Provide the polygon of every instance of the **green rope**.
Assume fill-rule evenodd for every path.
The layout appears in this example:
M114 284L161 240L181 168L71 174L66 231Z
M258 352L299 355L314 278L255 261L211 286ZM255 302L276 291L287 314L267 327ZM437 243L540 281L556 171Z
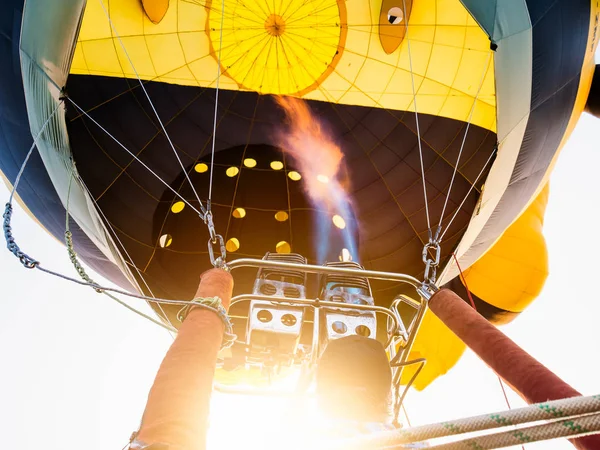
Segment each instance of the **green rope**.
M85 270L82 266L79 261L73 245L72 234L68 229L65 233L65 241L70 260L80 277L85 281L90 284L97 285L97 283L87 274ZM95 288L96 292L101 293L105 292L99 288Z
M578 417L564 421L555 421L540 425L536 425L516 430L486 435L430 447L431 449L442 450L460 450L472 448L476 448L480 450L503 448L526 443L545 441L558 438L569 438L571 439L596 433L600 433L600 414L592 414Z
M478 443L473 441L470 441L466 443L467 446L475 450L484 450Z
M540 429L534 427L512 430L494 436L510 442L514 445L541 440L544 436L571 436L600 431L600 395L585 397L576 397L546 402L516 409L449 421L383 432L359 438L354 438L351 442L341 441L339 448L399 448L403 444L422 442L436 438L460 435L468 433L525 424L540 421L550 421L551 428ZM476 445L486 448L496 448L488 446L488 437L482 436L461 441L460 446L440 446L445 449L456 448L478 448ZM595 413L594 417L588 416Z
M515 430L510 432L511 435L523 443L530 442L532 441L531 437L527 435L523 432L519 430Z
M65 242L69 258L79 276L87 283L92 286L97 293L100 293L105 295L136 314L169 331L173 332L177 332L177 329L171 326L167 325L140 311L121 300L103 289L89 276L84 268L79 261L78 256L74 248L69 222L70 217L69 210L70 198L72 182L75 174L72 172L69 182L67 194L65 229Z

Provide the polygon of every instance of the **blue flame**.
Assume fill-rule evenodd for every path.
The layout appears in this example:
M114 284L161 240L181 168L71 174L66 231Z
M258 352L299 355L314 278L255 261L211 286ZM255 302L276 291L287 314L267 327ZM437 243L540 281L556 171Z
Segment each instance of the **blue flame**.
M338 183L331 183L329 191L330 196L327 200L327 204L323 201L314 201L314 206L320 211L316 216L317 242L317 260L320 265L329 261L337 261L339 256L344 248L347 249L353 261L358 261L358 252L356 240L357 234L357 226L354 214L346 194ZM345 226L342 230L333 225L332 217L336 214L344 218Z

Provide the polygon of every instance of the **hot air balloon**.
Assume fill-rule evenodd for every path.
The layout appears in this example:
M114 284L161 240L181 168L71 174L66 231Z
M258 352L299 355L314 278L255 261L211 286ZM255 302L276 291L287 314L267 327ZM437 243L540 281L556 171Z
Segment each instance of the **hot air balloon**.
M11 187L32 140L48 121L22 179L17 198L48 233L63 240L65 210L68 204L74 247L87 266L125 289L168 299L191 298L201 272L211 267L207 246L210 235L203 217L208 198L216 232L222 235L228 260L294 254L312 264L355 260L368 269L424 277L423 249L434 236L441 239L437 284L451 286L467 300L470 293L480 312L493 323L505 323L524 310L540 291L547 272L546 252L541 229L550 173L560 151L586 105L594 73L598 5L586 0L504 2L465 0L347 0L252 2L166 0L58 1L9 0L2 3L0 170ZM457 362L464 347L434 316L426 314L413 348L413 357L425 357L430 361L415 384L422 388ZM387 306L400 294L414 295L412 288L374 281L370 287L376 305ZM309 184L337 186L348 198L341 204L327 188L316 203ZM250 292L255 282L255 271L237 275L236 293ZM152 305L162 320L176 326L178 307ZM325 143L339 150L332 167ZM298 156L311 151L308 161ZM316 296L318 286L307 287Z

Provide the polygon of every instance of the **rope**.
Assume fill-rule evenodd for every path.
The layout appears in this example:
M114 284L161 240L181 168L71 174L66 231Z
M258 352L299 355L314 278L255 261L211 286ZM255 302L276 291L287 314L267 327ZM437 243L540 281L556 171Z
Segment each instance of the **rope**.
M54 109L50 115L43 124L39 132L34 138L33 142L21 166L14 183L9 198L8 203L11 204L18 185L19 185L22 175L27 164L33 152L37 145L38 141L47 127L47 126L58 110L60 106L63 103L61 99L57 104Z
M110 16L102 0L99 1L108 20L113 33L115 34L130 64L147 99L155 115L166 138L188 182L189 183L202 211L202 214L198 213L203 220L206 213L206 210L184 166L166 129L144 85L122 40L114 25Z
M477 311L476 305L475 304L470 290L469 290L467 282L455 252L452 253L455 262L459 271L459 275L463 284L464 285L470 302L473 309ZM506 404L510 411L512 408L510 403L501 377L498 374L497 376L503 395ZM521 444L522 450L525 450L525 446Z
M435 239L438 239L440 234L444 215L455 178L458 168L459 163L466 141L472 120L473 115L481 89L485 80L485 76L488 71L491 59L492 53L490 52L482 74L481 79L469 116L459 152L457 158L448 190L445 200L436 232Z
M563 421L523 428L515 430L478 437L432 447L429 448L440 450L470 450L474 449L481 450L504 448L525 443L529 443L567 437L574 438L600 433L600 413Z
M11 221L13 210L12 203L13 199L21 180L22 175L33 152L36 147L39 140L50 122L57 112L60 106L63 103L61 99L56 105L52 112L43 124L39 132L34 138L31 146L20 168L10 193L9 199L5 206L5 210L3 214L3 231L7 247L10 252L18 258L23 266L30 269L34 268L40 263L22 251L16 242L12 233Z
M477 311L477 309L468 286L462 270L458 260L455 252L453 252L452 255L459 271L459 275L464 286L465 286L468 298L471 304L472 308L476 311Z
M429 242L432 239L430 217L429 213L427 192L424 167L421 138L418 113L417 102L413 70L411 52L410 40L408 37L408 20L404 20L409 62L409 67L411 75L411 80L413 99L415 114L417 136L422 180L425 207L428 230ZM403 0L403 10L406 11L406 0Z
M204 220L208 227L210 237L208 243L209 256L212 264L216 268L223 268L227 270L226 259L226 248L224 240L222 236L216 233L211 209L212 203L213 178L214 174L214 162L216 142L217 123L218 111L219 91L221 71L221 59L222 51L225 8L225 0L221 1L221 13L220 30L216 85L213 125L212 141L211 148L211 162L209 178L209 187L207 207L207 212L205 215ZM220 256L215 258L213 246L219 243ZM237 180L236 182L236 190L237 188Z
M44 268L39 262L33 267L45 273L82 286L90 287L105 294L105 291L116 293L122 295L147 301L152 303L173 305L186 306L191 302L188 300L171 300L135 294L114 288L106 287L96 283L90 283L86 281L81 281L57 272ZM200 304L196 304L194 305L200 308L205 309L219 315L219 311L206 305ZM129 309L137 313L137 311L125 303L115 297L110 297ZM155 322L165 327L166 325ZM151 317L150 320L155 321Z
M98 285L87 273L79 261L73 244L72 235L69 224L69 217L70 194L73 177L71 175L68 188L66 207L65 234L65 242L70 260L80 277L90 285ZM98 288L94 288L97 292L105 295L136 314L169 331L173 332L177 332L176 328L170 325L166 325L161 322L129 305L113 295Z
M585 397L578 397L542 403L506 411L472 417L430 425L426 425L404 430L405 436L410 438L413 442L440 437L515 425L542 420L550 420L570 417L593 413L600 413L600 395Z
M69 256L69 258L79 276L85 281L89 284L94 285L98 284L90 278L78 260L77 255L73 247L72 234L68 229L65 233L65 242ZM101 289L95 288L96 292L100 293L104 292Z
M5 204L5 210L3 216L3 230L8 250L15 255L26 268L34 268L43 272L79 285L90 287L97 291L102 293L111 292L134 298L136 298L159 304L168 304L184 306L188 305L190 301L178 300L172 300L156 298L135 294L118 289L102 286L91 279L79 263L73 245L69 229L65 234L66 243L70 258L74 264L77 271L84 281L79 280L42 267L40 262L21 251L12 234L11 222L13 210L11 202ZM195 306L211 311L220 316L220 310L203 304L195 304ZM146 316L115 297L111 296L111 298L127 308L141 315ZM26 158L21 166L20 173L24 171L29 158ZM165 328L165 325L148 316L145 317ZM40 132L34 140L33 149L42 132ZM19 183L15 182L12 191L16 191ZM47 120L44 126L48 124L50 120Z
M172 192L189 207L198 214L200 218L204 221L207 226L210 237L208 243L208 247L210 259L214 267L219 268L226 268L226 247L223 237L215 232L214 224L210 207L210 202L208 211L204 206L200 200L198 199L201 212L191 204L157 174L136 155L132 152L114 136L110 133L94 119L82 108L69 97L70 102L86 117L90 120L110 137L114 141ZM219 244L220 256L216 258L214 255L213 244ZM189 177L182 165L184 172L189 182ZM192 188L197 195L195 189L192 184Z
M446 233L449 229L471 192L474 188L479 179L498 150L496 146L488 158L488 159L480 171L475 180L466 194L462 201L458 207L455 211L451 219L439 237L438 242L441 242Z
M211 162L211 166L209 182L208 205L208 211L211 207L212 197L214 162L215 149L218 107L219 93L219 85L221 73L221 63L222 43L224 22L225 6L225 0L222 0L221 9L221 22L218 58L216 83L215 104L214 111L213 132L212 139Z
M128 258L131 265L135 270L151 296L155 299L155 296L145 279L140 270L134 262L132 258L110 222L100 207L100 206L83 180L81 178L79 181L83 187L87 192L95 205L97 210L104 220L106 225L110 228L114 237L120 246L126 257ZM174 339L173 331L176 330L168 316L160 304L157 305L162 314L162 316L168 323L170 327L168 330ZM133 279L139 291L143 291L134 276ZM157 322L162 326L163 322ZM115 300L119 302L121 300Z
M580 431L584 428L589 429L587 420L583 425L579 416L600 418L600 395L584 397L577 397L540 403L521 408L437 423L380 433L360 439L356 439L357 447L362 449L361 445L369 445L375 448L380 447L390 447L432 439L528 423L544 420L551 420L564 419L560 422L554 422L553 425L560 424L560 427L553 427L553 432L561 427ZM525 432L526 429L508 431L506 434ZM517 445L523 443L514 441L509 445ZM600 423L595 431L600 431ZM593 416L583 416L587 414L596 414ZM573 420L566 420L573 417L578 417ZM471 449L480 447L470 446ZM496 448L494 447L481 447L485 448Z
M200 216L204 221L204 212L201 212L191 204L157 174L136 155L131 151L91 116L69 97L68 99L84 116L90 120L113 140L117 144L122 148L140 164L162 183L166 187L170 190L182 201ZM202 203L200 208L203 208Z
M82 286L90 287L97 291L107 294L105 291L116 293L122 295L147 301L152 303L173 305L186 306L191 302L188 300L171 300L135 294L118 289L104 286L93 282L82 281L45 268L44 269L39 262L33 267L45 273ZM218 310L203 304L195 304L195 306L205 309L219 315L219 311ZM130 306L118 299L113 298L118 302L129 309L135 312ZM166 325L162 324L160 325L164 327Z
M102 287L89 276L79 261L78 257L73 245L72 234L69 228L69 203L72 179L70 179L67 197L65 242L70 260L83 282L41 267L39 262L21 251L12 234L11 220L13 211L12 204L13 197L20 182L22 174L39 139L63 102L62 98L51 114L46 120L34 140L18 173L3 215L3 230L8 250L15 255L26 268L37 268L43 272L82 285L92 287L96 292L104 294L133 312L170 331L177 332L175 327L166 325L134 308L106 291L110 291L135 298L141 298L147 301L156 303L163 312L165 319L169 320L162 308L161 304L173 304L188 305L186 301L171 301L132 294L128 292L110 288ZM195 188L155 107L105 7L103 1L99 0L103 10L107 17L112 30L117 37L148 101L196 197L202 212L199 211L185 199L158 175L144 163L70 98L71 103L139 163L151 173L205 221L207 217L207 212ZM213 311L223 320L227 329L231 330L231 324L223 308L197 304L196 306ZM219 76L217 82L217 99L215 105L215 130L218 99ZM230 336L226 334L224 342L228 342ZM221 34L222 41L223 18L222 16ZM213 134L213 159L214 155L214 132ZM211 170L211 191L212 189L212 168ZM223 0L222 10L224 14L224 0ZM208 229L214 235L214 225L212 230ZM219 61L221 52L220 48L219 53Z

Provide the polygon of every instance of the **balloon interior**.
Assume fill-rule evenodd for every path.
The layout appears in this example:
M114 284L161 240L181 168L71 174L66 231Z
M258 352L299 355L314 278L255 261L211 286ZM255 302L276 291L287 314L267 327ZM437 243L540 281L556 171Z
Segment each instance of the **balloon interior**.
M550 172L583 110L597 113L600 96L594 65L599 8L596 1L576 0L505 2L470 0L384 0L262 1L67 0L48 6L43 0L6 0L1 5L2 29L0 101L0 169L8 188L18 187L15 198L45 231L65 242L81 276L79 260L126 291L146 296L162 324L176 331L182 303L193 296L201 273L214 266L230 268L236 285L230 313L238 340L221 354L216 379L222 390L263 389L280 374L297 368L305 385L329 341L355 334L385 343L397 387L404 383L423 389L457 362L467 346L426 307L429 296L439 287L449 287L493 324L502 325L516 318L538 296L547 275L547 253L542 231ZM34 268L46 265L23 256L12 235L8 205L4 228L10 250ZM33 135L36 151L27 159Z

